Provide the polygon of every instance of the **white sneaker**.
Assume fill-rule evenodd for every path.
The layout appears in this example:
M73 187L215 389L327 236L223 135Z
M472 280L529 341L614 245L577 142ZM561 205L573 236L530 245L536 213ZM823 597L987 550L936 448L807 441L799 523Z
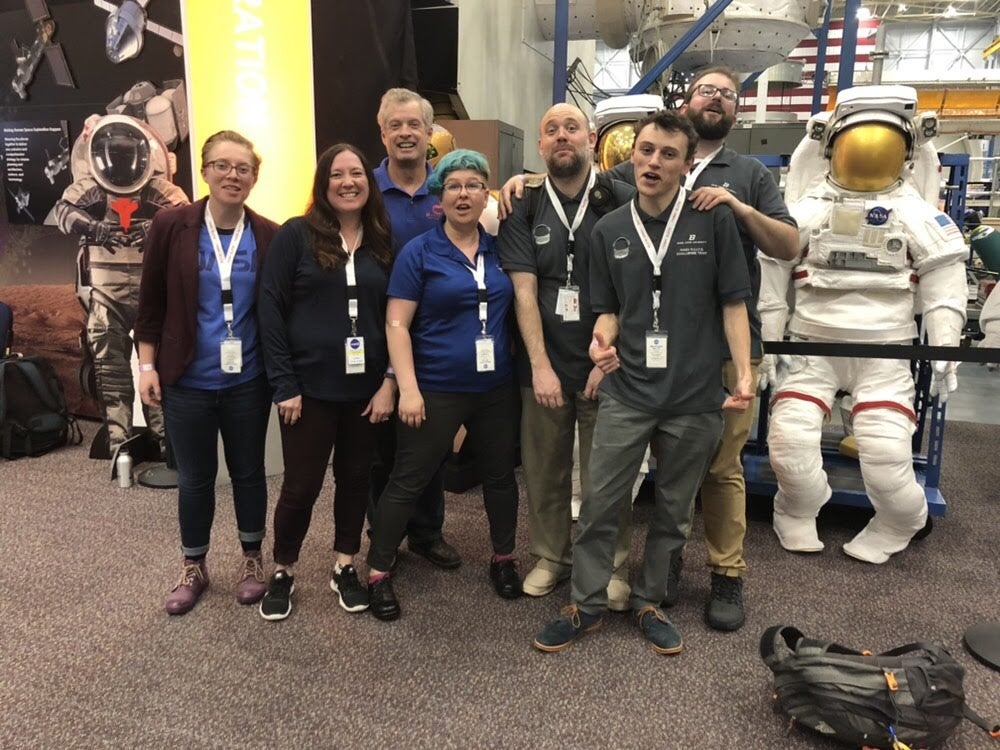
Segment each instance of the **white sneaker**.
M569 578L571 574L571 568L559 566L546 560L541 560L524 578L522 584L523 593L530 596L539 597L549 594L561 582Z
M791 516L776 510L773 515L772 525L782 547L790 552L804 552L808 553L821 552L825 546L818 536L815 517L807 518Z

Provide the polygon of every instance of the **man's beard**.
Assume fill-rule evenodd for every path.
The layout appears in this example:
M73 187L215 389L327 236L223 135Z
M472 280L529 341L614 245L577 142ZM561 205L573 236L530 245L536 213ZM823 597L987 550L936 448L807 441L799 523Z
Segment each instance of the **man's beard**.
M578 176L587 167L586 156L578 152L574 152L571 160L558 160L554 157L546 161L547 172L554 177L564 179Z
M712 125L705 120L705 109L697 113L692 113L689 118L693 125L695 130L700 138L712 141L723 140L728 134L735 123L735 116L732 116L723 114L720 120Z

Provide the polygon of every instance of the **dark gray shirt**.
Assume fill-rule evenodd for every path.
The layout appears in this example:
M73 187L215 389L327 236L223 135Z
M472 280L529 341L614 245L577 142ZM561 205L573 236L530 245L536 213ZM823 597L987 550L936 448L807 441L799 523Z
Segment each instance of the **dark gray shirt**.
M771 173L756 159L738 154L731 149L724 147L701 172L693 188L720 186L727 189L739 200L767 216L792 226L798 226L789 213ZM751 357L762 357L760 319L757 309L760 285L760 270L756 255L756 247L751 237L737 222L740 242L751 282L752 304L748 305L751 334ZM610 170L616 179L635 184L634 171L631 162L625 161ZM723 341L723 356L728 358L728 349Z
M535 274L538 282L538 303L546 352L564 390L571 393L583 391L593 365L589 358L588 351L596 316L591 309L589 289L589 264L591 235L599 217L593 207L588 209L579 228L574 233L572 284L580 288L580 321L568 322L556 313L558 290L566 285L567 275L568 232L554 210L545 187L526 188L524 198L514 200L512 213L501 225L498 237L498 248L503 269L508 272L525 272ZM568 197L556 191L568 221L572 223L586 190L586 185L576 196ZM532 386L531 364L522 344L517 359L518 378L522 386Z
M682 210L661 269L660 329L668 333L668 366L664 369L647 369L645 355L646 332L652 329L653 266L634 227L628 204L608 214L596 224L591 244L591 302L594 312L617 314L619 322L619 336L616 344L622 367L602 381L601 388L610 396L637 410L666 416L718 410L725 399L721 376L722 356L717 341L724 340L721 311L723 304L750 298L750 280L746 265L742 262L736 221L728 206L719 206L709 211L696 211L687 204ZM655 248L663 235L672 205L658 217L649 217L639 208L640 218Z

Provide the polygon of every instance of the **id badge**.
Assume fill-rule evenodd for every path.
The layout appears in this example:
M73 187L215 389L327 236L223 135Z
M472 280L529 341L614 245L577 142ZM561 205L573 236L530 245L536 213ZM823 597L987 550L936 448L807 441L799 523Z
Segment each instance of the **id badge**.
M242 368L242 343L240 339L235 337L227 337L220 343L220 358L222 371L229 374L237 374L241 372Z
M667 366L667 351L668 337L666 332L660 331L647 331L645 339L646 367L652 369L665 369Z
M477 372L491 372L495 370L494 341L492 336L484 335L479 335L476 340L476 362Z
M560 287L558 291L556 309L556 313L562 316L564 322L576 322L580 320L580 304L579 287L575 286Z
M364 341L363 337L348 337L345 341L345 370L346 374L363 374L365 371L365 356Z

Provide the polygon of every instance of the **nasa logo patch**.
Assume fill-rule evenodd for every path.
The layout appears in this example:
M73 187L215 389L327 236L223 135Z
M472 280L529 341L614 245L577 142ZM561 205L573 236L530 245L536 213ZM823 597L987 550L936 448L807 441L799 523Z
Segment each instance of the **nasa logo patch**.
M876 206L868 211L866 219L868 224L875 226L879 226L883 225L888 221L890 209L879 206Z

